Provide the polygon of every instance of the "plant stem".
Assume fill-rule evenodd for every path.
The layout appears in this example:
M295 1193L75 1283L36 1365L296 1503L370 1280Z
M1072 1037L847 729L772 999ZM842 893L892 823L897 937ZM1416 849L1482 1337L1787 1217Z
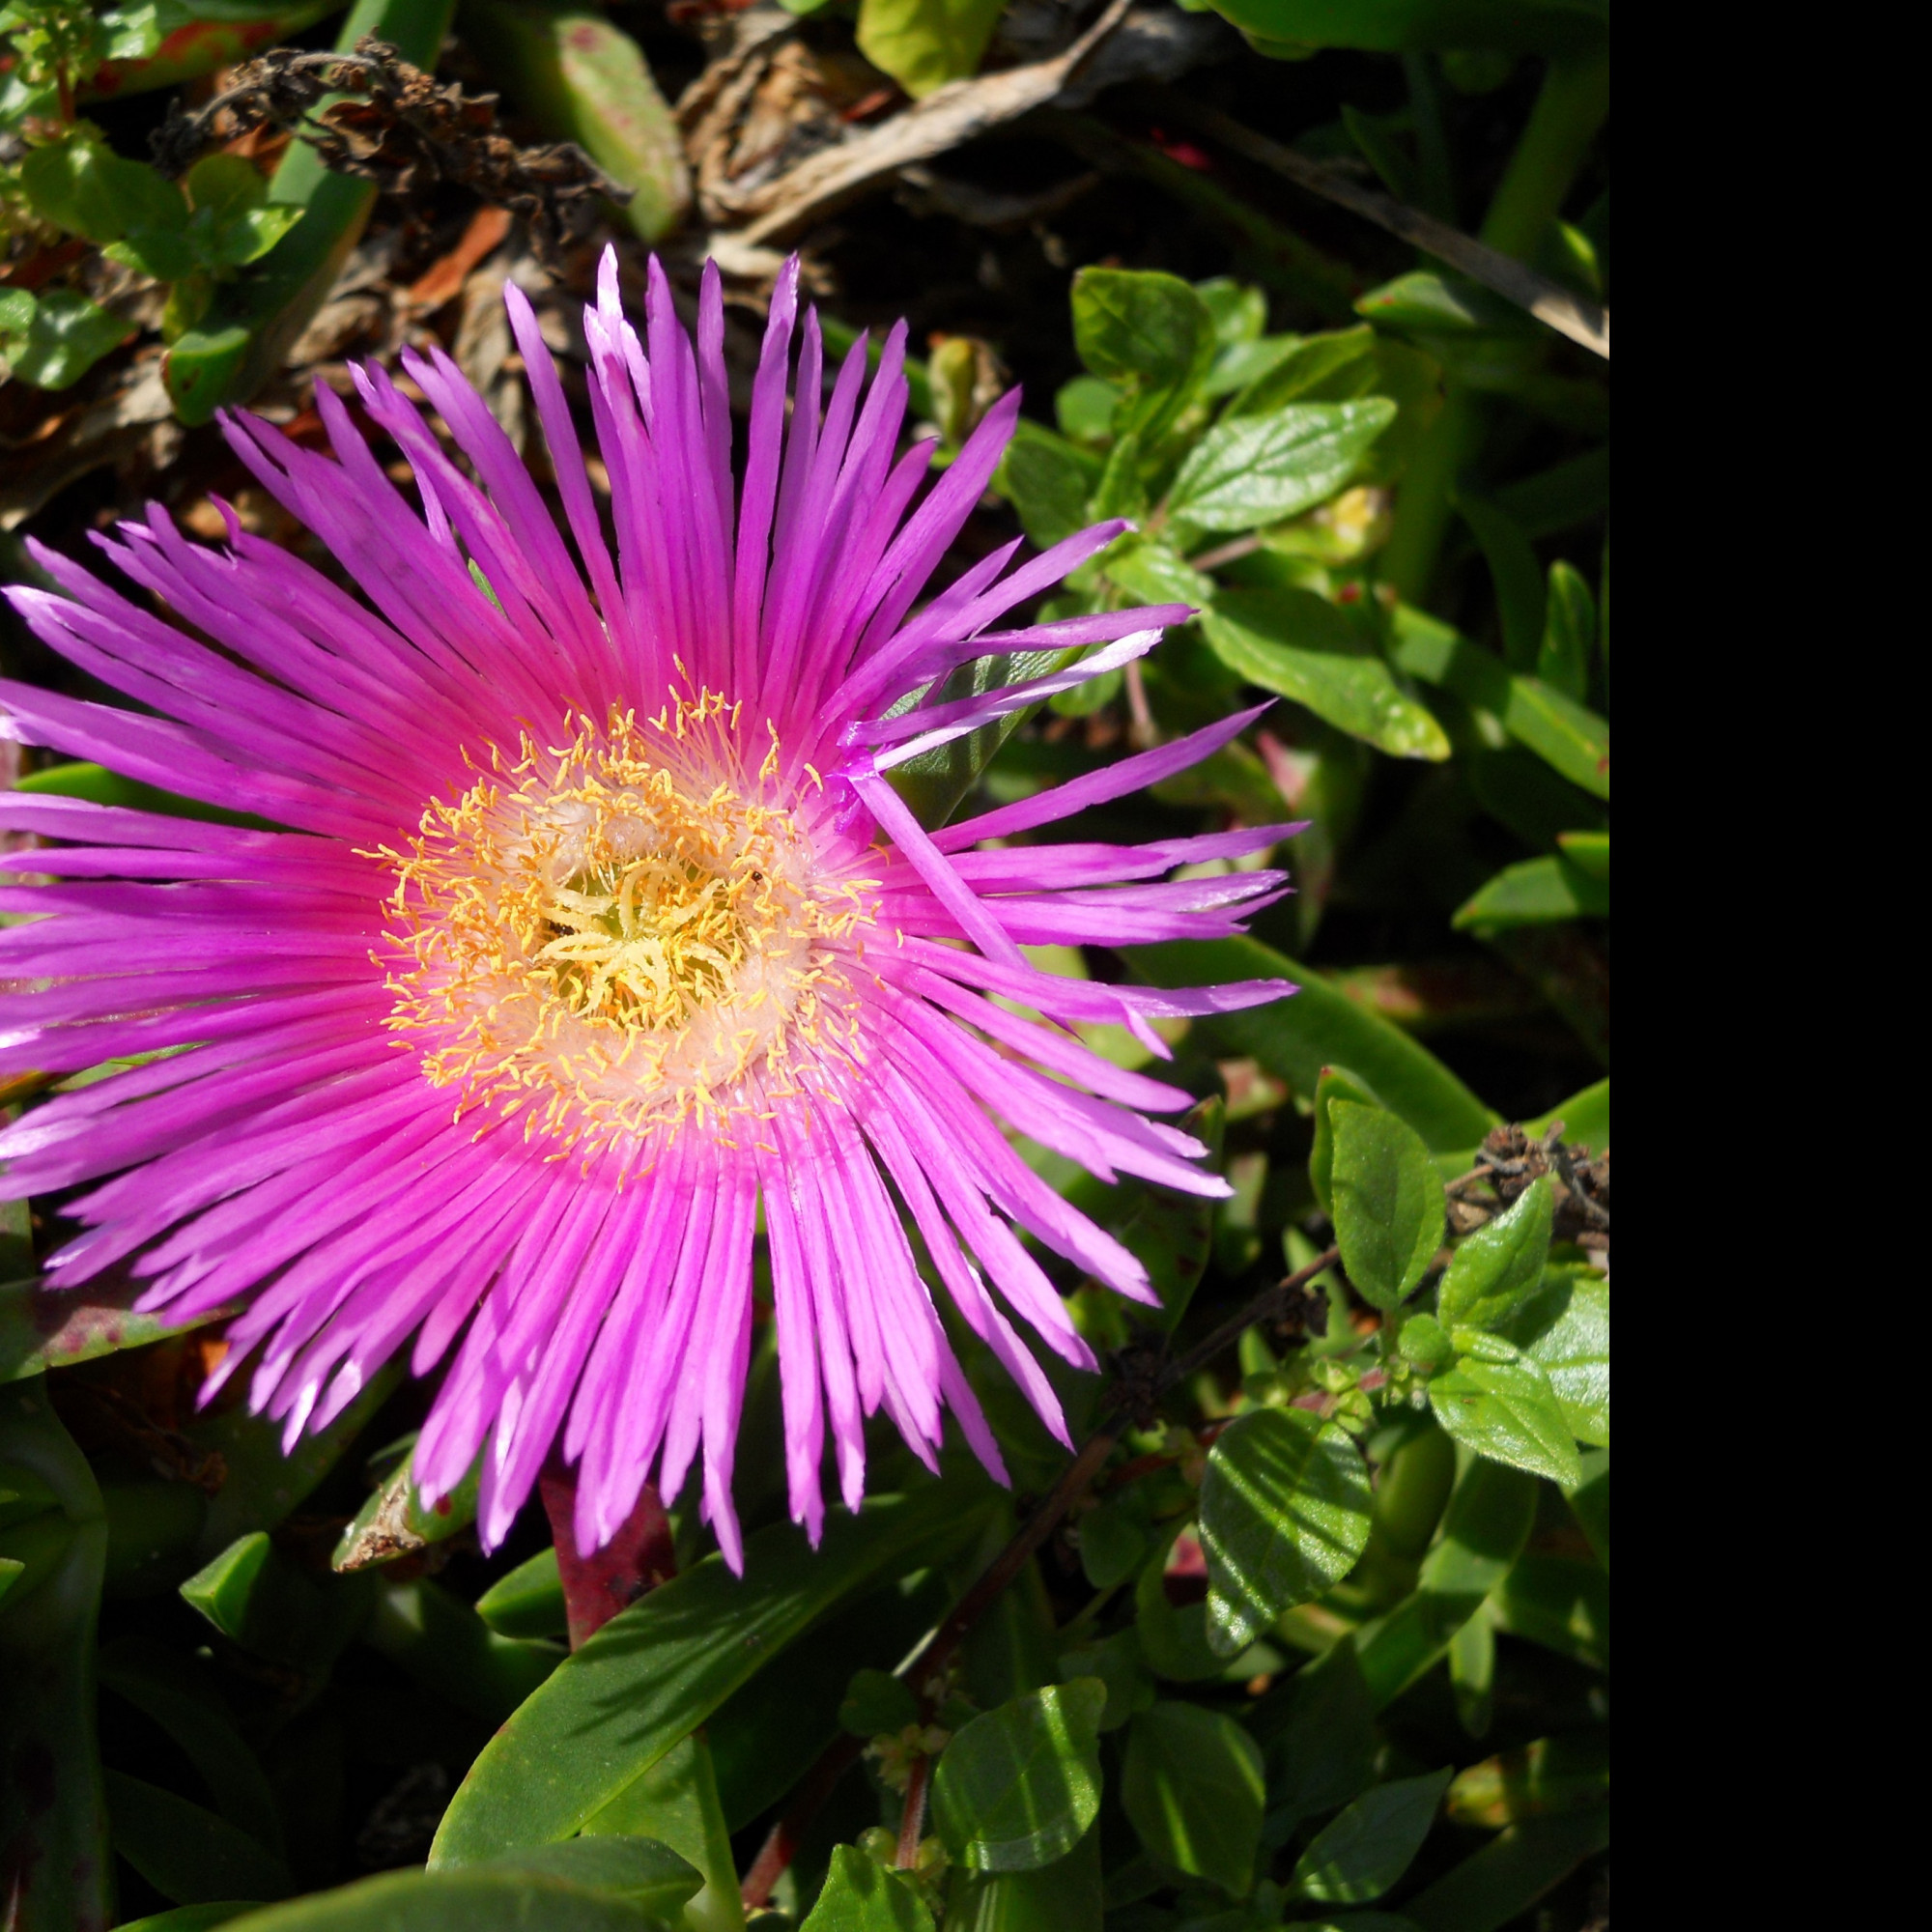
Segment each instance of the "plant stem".
M1339 1261L1339 1250L1331 1248L1260 1295L1184 1354L1164 1365L1146 1390L1110 1404L1095 1430L1046 1496L969 1589L921 1651L899 1674L913 1689L925 1718L944 1691L943 1670L962 1641L1054 1531L1101 1470L1128 1422L1158 1397L1190 1378L1255 1322L1274 1320L1308 1282ZM763 1906L819 1809L864 1747L858 1737L842 1736L823 1752L774 1827L742 1883L741 1897L748 1911ZM902 1825L899 1863L906 1864ZM907 1816L911 1816L912 1791L909 1786Z
M931 1772L931 1759L922 1751L910 1760L908 1783L897 1841L895 1860L897 1869L911 1871L917 1867L919 1849L923 1832L927 1792Z

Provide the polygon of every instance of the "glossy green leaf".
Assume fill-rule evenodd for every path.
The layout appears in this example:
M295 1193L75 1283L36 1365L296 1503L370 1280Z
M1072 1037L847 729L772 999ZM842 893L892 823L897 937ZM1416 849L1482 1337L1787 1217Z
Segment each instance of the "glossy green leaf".
M1589 1449L1581 1452L1582 1479L1569 1493L1570 1503L1599 1561L1607 1574L1610 1567L1609 1504L1609 1453L1607 1449Z
M1472 1149L1495 1122L1495 1117L1454 1074L1413 1038L1323 980L1321 975L1256 940L1241 938L1208 942L1175 943L1134 949L1132 961L1155 985L1197 986L1255 979L1286 979L1300 988L1291 998L1194 1024L1196 1034L1212 1039L1221 1057L1250 1057L1297 1094L1313 1098L1324 1065L1347 1066L1435 1151Z
M1565 831L1556 836L1566 859L1586 874L1607 885L1609 878L1609 836L1607 831Z
M1428 1392L1435 1414L1454 1438L1482 1457L1566 1484L1577 1482L1580 1472L1571 1430L1544 1368L1502 1338L1471 1327L1453 1330L1459 1354L1455 1367L1431 1378Z
M1429 1832L1454 1771L1446 1770L1378 1785L1357 1799L1317 1835L1295 1864L1289 1887L1293 1897L1333 1904L1361 1904L1380 1896L1397 1883L1415 1857Z
M593 7L560 0L461 0L463 39L550 138L575 141L613 182L633 191L620 216L642 241L655 242L675 227L689 207L692 186L674 118L639 43Z
M1522 1747L1499 1754L1457 1773L1445 1799L1445 1815L1456 1824L1496 1831L1524 1819L1573 1811L1606 1801L1609 1793L1609 1758L1604 1734L1583 1731L1540 1739Z
M1381 327L1417 332L1425 337L1447 336L1530 335L1535 328L1523 310L1464 276L1429 270L1409 271L1362 295L1354 304L1357 312Z
M1122 1804L1145 1851L1164 1865L1211 1882L1238 1897L1246 1896L1253 1884L1263 1818L1264 1778L1261 1749L1234 1719L1199 1705L1162 1701L1136 1719L1130 1730L1122 1776Z
M230 1921L236 1932L653 1932L653 1921L626 1897L609 1895L556 1877L512 1871L428 1872L412 1870L384 1874L335 1889L306 1896Z
M515 1861L554 1860L574 1845L652 1843L656 1851L671 1853L701 1884L695 1891L686 1885L683 1918L686 1932L740 1932L745 1920L729 1836L720 1803L709 1746L701 1733L685 1738L586 1823L583 1837L557 1845L531 1847L511 1856Z
M1209 1575L1208 1643L1224 1657L1238 1655L1284 1611L1321 1595L1353 1567L1369 1538L1371 1496L1368 1471L1352 1439L1341 1427L1303 1410L1263 1407L1238 1417L1218 1435L1209 1454L1201 1497L1201 1534Z
M24 291L9 291L0 309L0 367L17 381L53 392L69 386L135 332L133 324L105 310L76 291L55 288L34 295Z
M1059 1673L1063 1683L1084 1678L1099 1681L1106 1690L1106 1701L1097 1728L1103 1732L1118 1729L1155 1701L1155 1684L1144 1662L1137 1632L1130 1627L1108 1637L1063 1652L1059 1660Z
M1102 1932L1103 1903L1099 1829L1091 1830L1072 1852L1045 1866L1023 1872L983 1873L960 1871L952 1882L946 1908L945 1932Z
M1047 1864L1070 1852L1097 1816L1102 1789L1097 1739L1108 1690L1097 1678L1080 1678L1014 1699L975 1719L957 1733L940 1758L932 1788L933 1823L956 1862L980 1871L1024 1871Z
M1528 1537L1536 1511L1535 1479L1499 1463L1473 1457L1456 1482L1438 1539L1423 1562L1417 1588L1382 1617L1358 1629L1351 1639L1373 1706L1381 1710L1440 1661L1450 1640L1515 1564Z
M1460 929L1495 930L1609 915L1609 889L1606 879L1594 876L1565 854L1544 856L1511 865L1492 878L1457 910L1451 923Z
M1601 1565L1559 1554L1526 1550L1493 1592L1492 1604L1499 1628L1594 1669L1609 1669L1609 1580Z
M1272 414L1290 403L1313 401L1334 402L1352 401L1373 391L1378 371L1376 332L1368 324L1304 337L1273 337L1282 352L1237 394L1226 412L1228 417Z
M1438 1292L1437 1314L1444 1324L1500 1328L1541 1286L1549 1243L1553 1212L1553 1192L1548 1177L1539 1177L1508 1209L1470 1235L1457 1247Z
M149 1284L131 1279L121 1285L91 1283L82 1289L49 1290L38 1278L0 1284L0 1381L38 1375L50 1368L69 1366L183 1332L214 1318L203 1315L185 1322L132 1312L130 1304Z
M1604 719L1537 678L1512 674L1501 659L1435 618L1406 605L1398 605L1393 615L1393 661L1403 671L1448 689L1469 704L1492 713L1514 737L1572 782L1600 799L1609 798L1609 728Z
M1520 1917L1585 1860L1605 1850L1610 1842L1609 1808L1600 1807L1559 1816L1533 1819L1512 1826L1404 1905L1404 1912L1422 1932L1498 1932Z
M1258 340L1266 329L1269 306L1263 290L1231 277L1216 277L1192 285L1211 316L1217 347L1224 349Z
M863 1851L842 1844L834 1848L823 1889L800 1932L932 1932L932 1916L910 1881L877 1863Z
M1093 458L1065 440L1022 418L994 476L993 487L1011 503L1023 528L1035 545L1044 550L1086 527L1088 499L1100 475L1100 467Z
M1103 567L1108 581L1128 597L1148 604L1185 603L1204 609L1216 594L1213 581L1194 569L1168 545L1160 541L1129 536L1117 541L1104 554Z
M1393 756L1441 760L1450 756L1450 741L1431 713L1403 691L1388 666L1333 604L1313 592L1285 586L1275 590L1223 591L1202 616L1202 630L1218 658L1247 681L1294 700L1333 725Z
M1357 1291L1377 1308L1394 1309L1418 1286L1442 1243L1444 1224L1443 1188L1422 1138L1392 1112L1339 1099L1331 1107L1335 1148L1331 1178L1333 1218L1345 1270Z
M888 1671L868 1667L856 1672L838 1713L839 1727L849 1734L868 1739L884 1733L895 1733L919 1720L918 1701L910 1688L898 1677Z
M1302 1821L1345 1804L1366 1788L1373 1777L1376 1747L1372 1695L1352 1644L1342 1641L1265 1695L1250 1715L1249 1727L1264 1746L1268 1770L1268 1836L1270 1843L1284 1843Z
M567 1611L554 1547L541 1550L494 1583L475 1603L476 1613L490 1629L504 1636L523 1638L560 1638L568 1633Z
M1587 698L1590 666L1595 646L1596 621L1595 606L1587 582L1575 567L1560 559L1549 566L1545 627L1535 668L1540 680L1579 702Z
M1314 1094L1314 1133L1309 1164L1311 1186L1323 1212L1332 1212L1332 1181L1334 1151L1334 1132L1331 1108L1338 1098L1374 1106L1380 1104L1379 1099L1365 1084L1346 1068L1324 1066L1321 1072Z
M879 1577L927 1566L977 1533L986 1507L984 1487L937 1483L905 1496L869 1499L860 1516L832 1518L816 1553L790 1524L773 1525L747 1538L746 1576L738 1579L714 1555L611 1619L516 1711L476 1760L443 1820L431 1857L438 1867L463 1866L512 1848L569 1837L835 1605Z
M243 1897L272 1899L286 1897L297 1889L283 1861L254 1838L204 1807L149 1782L110 1770L104 1776L114 1848L157 1889L179 1904Z
M1608 0L1219 0L1216 9L1247 33L1266 41L1379 51L1457 50L1498 48L1513 52L1552 52L1599 44L1607 33Z
M195 1905L175 1907L163 1912L122 1922L120 1932L210 1932L258 1909L262 1901L213 1901Z
M872 64L893 77L917 99L949 81L975 73L1002 9L1003 0L861 0L857 35L858 47Z
M1055 395L1055 419L1063 436L1081 445L1105 445L1112 438L1114 417L1122 393L1116 385L1096 376L1081 375L1062 385ZM1016 441L1024 435L1030 424L1022 417L1015 427Z
M1167 273L1086 267L1072 278L1071 300L1075 346L1088 371L1121 386L1124 395L1114 421L1117 432L1135 431L1151 446L1186 404L1206 375L1216 351L1214 320L1207 304L1186 282Z
M1563 1141L1598 1155L1609 1149L1609 1108L1610 1081L1606 1078L1572 1095L1536 1121L1523 1122L1526 1133L1539 1137L1559 1120L1563 1124Z
M600 1835L529 1848L475 1867L475 1873L548 1877L629 1903L644 1912L669 1918L696 1895L703 1882L701 1873L667 1843L642 1835Z
M51 224L98 245L113 244L133 234L144 238L178 234L185 228L189 213L180 188L146 164L118 156L92 130L77 130L64 140L31 150L19 165L19 184L35 213Z
M1508 1335L1547 1377L1566 1424L1577 1439L1603 1448L1609 1444L1609 1288L1607 1282L1586 1267L1568 1265L1547 1271L1540 1289L1509 1325Z
M1168 501L1172 512L1203 530L1238 531L1287 520L1316 505L1342 488L1378 436L1394 420L1397 406L1386 398L1372 397L1357 402L1334 404L1292 404L1270 415L1236 418L1214 426L1197 443L1178 473Z

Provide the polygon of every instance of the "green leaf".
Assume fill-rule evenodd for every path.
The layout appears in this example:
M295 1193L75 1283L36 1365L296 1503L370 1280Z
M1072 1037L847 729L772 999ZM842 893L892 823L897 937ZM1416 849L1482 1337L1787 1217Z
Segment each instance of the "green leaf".
M1253 1883L1263 1817L1264 1777L1261 1750L1251 1736L1230 1717L1198 1705L1162 1701L1136 1719L1130 1731L1122 1776L1122 1804L1145 1851L1163 1864L1212 1883L1237 1897L1247 1896Z
M1201 1496L1201 1535L1209 1573L1208 1630L1210 1646L1227 1658L1238 1655L1286 1610L1320 1596L1350 1571L1367 1543L1372 1491L1360 1453L1343 1428L1299 1409L1261 1408L1238 1417L1221 1433L1210 1451Z
M643 1835L598 1835L526 1849L472 1868L478 1874L550 1877L607 1896L621 1899L646 1913L672 1918L699 1890L704 1879L699 1871L667 1843Z
M1084 1678L1100 1681L1106 1689L1106 1703L1097 1727L1103 1732L1119 1729L1155 1700L1155 1685L1144 1662L1137 1633L1130 1627L1101 1640L1063 1652L1057 1664L1063 1683Z
M1062 385L1055 395L1055 419L1063 436L1082 445L1104 445L1112 440L1114 416L1122 394L1114 384L1094 376L1081 375ZM1015 424L1016 440L1031 426L1024 417Z
M1271 340L1285 349L1237 394L1225 412L1227 418L1271 414L1293 402L1345 402L1372 393L1378 373L1377 337L1373 327L1363 324L1347 329L1323 332L1303 338L1280 337Z
M1442 760L1450 757L1451 743L1430 711L1403 692L1388 666L1334 605L1312 591L1283 585L1269 590L1224 590L1202 615L1202 629L1217 657L1247 681L1294 700L1327 722L1393 756Z
M98 1755L93 1666L107 1529L95 1474L51 1406L43 1378L0 1384L0 1467L8 1471L6 1487L30 1510L46 1495L54 1504L5 1532L10 1545L23 1532L50 1516L58 1543L37 1577L15 1575L13 1589L0 1589L0 1739L4 1739L9 1771L0 1780L0 1840L8 1860L8 1908L23 1930L107 1923L111 1875Z
M1440 1661L1451 1639L1477 1610L1518 1559L1534 1520L1537 1493L1535 1480L1520 1471L1475 1457L1459 1476L1437 1540L1423 1562L1417 1588L1384 1616L1361 1627L1351 1638L1374 1709L1383 1709Z
M677 1855L703 1882L682 1914L687 1932L742 1932L744 1915L728 1832L724 1818L708 1742L701 1733L685 1738L586 1823L581 1844L615 1837L627 1841L650 1840ZM566 1849L559 1844L518 1853L512 1859L541 1859Z
M1151 1540L1145 1512L1131 1492L1103 1500L1078 1519L1078 1543L1083 1574L1094 1590L1111 1590L1135 1575L1150 1553Z
M1344 1099L1372 1106L1380 1106L1379 1098L1348 1069L1324 1065L1319 1077L1314 1095L1314 1127L1309 1165L1311 1186L1322 1210L1332 1214L1332 1182L1334 1152L1333 1103Z
M1286 979L1300 988L1291 998L1195 1024L1195 1034L1212 1040L1217 1058L1250 1057L1297 1094L1313 1099L1323 1066L1347 1066L1438 1152L1473 1149L1497 1120L1448 1068L1416 1040L1322 980L1319 973L1251 938L1172 943L1134 949L1131 961L1154 984L1173 987L1209 985L1255 979Z
M1530 335L1535 327L1521 308L1465 277L1433 270L1413 270L1361 295L1354 304L1356 311L1380 327L1412 331L1428 336Z
M1087 501L1100 474L1099 466L1084 452L1063 439L1021 418L991 485L1011 503L1025 532L1042 551L1088 526Z
M1230 277L1217 277L1192 285L1211 316L1217 347L1224 349L1257 341L1266 329L1268 311L1267 298L1262 290Z
M1373 397L1357 402L1334 404L1292 404L1268 416L1242 417L1217 424L1195 445L1177 475L1169 499L1170 512L1204 530L1241 531L1292 518L1324 500L1346 483L1372 443L1394 419L1397 406L1386 398Z
M451 1932L460 1926L462 1932L653 1932L653 1923L632 1902L545 1874L489 1870L444 1873L412 1870L386 1874L328 1891L313 1894L230 1921L234 1932Z
M371 1577L375 1602L362 1634L365 1641L405 1670L432 1693L491 1724L501 1723L544 1684L567 1655L558 1644L503 1637L487 1628L473 1610L435 1581L424 1577L398 1583Z
M1454 1774L1447 1768L1438 1772L1378 1785L1360 1796L1316 1836L1296 1863L1290 1884L1291 1896L1326 1903L1360 1904L1378 1897L1394 1886L1411 1862L1431 1829L1439 1802Z
M371 1592L362 1578L320 1585L273 1548L266 1531L257 1531L240 1539L179 1586L181 1597L233 1642L270 1662L306 1672L324 1671L358 1629L369 1609Z
M1537 1293L1525 1304L1508 1327L1509 1338L1546 1374L1567 1428L1580 1441L1606 1448L1609 1442L1609 1284L1585 1267L1549 1268Z
M1100 1856L1100 1831L1096 1828L1086 1834L1072 1852L1045 1866L1027 1872L982 1873L959 1872L952 1884L945 1916L945 1932L1102 1932L1103 1891Z
M858 48L876 67L892 76L916 99L948 82L975 73L1003 8L1004 0L861 0L857 32Z
M1542 1136L1555 1122L1563 1122L1563 1139L1570 1145L1583 1148L1587 1152L1600 1154L1609 1150L1609 1108L1610 1081L1606 1078L1572 1095L1536 1121L1522 1122L1525 1132L1533 1138ZM1473 1164L1473 1151L1469 1160L1460 1172Z
M200 1805L144 1781L111 1770L103 1773L115 1849L161 1893L179 1904L240 1898L285 1898L297 1889L284 1863L254 1838Z
M1609 1504L1609 1454L1607 1449L1586 1449L1579 1456L1583 1470L1581 1483L1569 1492L1569 1502L1599 1562L1607 1574L1610 1567Z
M1535 677L1513 675L1499 658L1440 621L1405 604L1394 611L1392 659L1400 670L1448 689L1472 706L1491 712L1513 737L1574 783L1602 800L1609 797L1609 728L1605 720Z
M129 779L95 763L70 762L44 768L20 780L15 788L24 792L83 799L93 803L256 829L278 830L270 821L238 813ZM146 1284L136 1284L134 1293L140 1292Z
M496 1582L475 1602L475 1611L488 1627L501 1635L519 1638L560 1638L567 1634L568 1618L554 1547L541 1550Z
M80 1289L50 1289L38 1279L0 1284L0 1381L39 1375L47 1369L68 1366L158 1340L220 1318L221 1310L183 1321L132 1312L130 1303L151 1285L133 1277L118 1284L91 1283Z
M301 210L267 204L268 182L244 156L218 152L198 161L185 177L185 186L193 210L187 222L186 241L196 264L211 270L238 268L266 255L300 218Z
M1136 432L1150 448L1186 406L1204 379L1216 352L1214 319L1206 301L1185 282L1171 274L1088 267L1074 274L1071 291L1075 347L1090 372L1121 386L1123 394L1113 423L1117 435Z
M1536 669L1546 626L1546 590L1543 573L1527 536L1508 514L1480 497L1463 492L1456 499L1458 509L1476 535L1491 570L1502 633L1505 662L1514 669L1527 673Z
M1609 917L1609 886L1565 856L1544 856L1512 865L1492 878L1456 911L1451 923L1459 929L1496 930L1562 922L1582 917Z
M1548 1249L1553 1212L1553 1191L1548 1176L1538 1178L1509 1209L1470 1235L1457 1247L1438 1293L1437 1314L1444 1324L1500 1328L1541 1285Z
M0 361L15 380L54 392L71 384L99 359L131 336L134 327L71 290L52 289L35 298L18 291L7 314L0 317Z
M454 1490L433 1509L425 1509L413 1485L412 1456L408 1453L373 1492L340 1537L331 1556L331 1567L338 1571L353 1571L387 1562L456 1535L473 1523L482 1466L480 1457Z
M1194 569L1168 545L1157 540L1128 536L1119 540L1105 553L1102 565L1106 578L1128 597L1150 604L1179 602L1206 608L1216 592L1213 581Z
M1599 1563L1527 1549L1494 1591L1491 1605L1499 1628L1511 1634L1530 1640L1589 1668L1605 1671L1609 1669L1609 1579Z
M1544 632L1535 667L1540 680L1579 702L1587 697L1590 664L1596 641L1596 612L1590 589L1582 575L1567 562L1558 559L1549 569Z
M1264 1743L1269 1772L1268 1842L1283 1844L1304 1819L1332 1809L1356 1796L1372 1781L1376 1751L1373 1700L1353 1645L1338 1643L1263 1698L1250 1715L1249 1728Z
M1097 1816L1102 1787L1096 1742L1108 1690L1098 1679L1079 1678L1010 1701L971 1720L952 1740L940 1758L932 1789L934 1824L955 1861L980 1871L1024 1871L1049 1863L1070 1852Z
M1444 1815L1455 1824L1496 1831L1524 1819L1575 1811L1605 1801L1609 1793L1609 1759L1605 1735L1584 1731L1540 1739L1524 1747L1499 1754L1459 1772L1448 1789Z
M1168 1554L1179 1526L1160 1546L1155 1560L1145 1564L1135 1587L1135 1634L1147 1666L1159 1677L1176 1682L1198 1682L1223 1674L1227 1662L1208 1644L1206 1602L1176 1605L1168 1599L1163 1575Z
M99 1666L99 1682L154 1719L180 1746L208 1786L220 1816L278 1856L282 1850L281 1827L273 1796L256 1754L241 1735L213 1685L201 1682L191 1662L155 1640L129 1635L103 1648Z
M1442 1241L1444 1223L1442 1184L1423 1140L1392 1112L1339 1099L1330 1107L1336 1142L1332 1173L1333 1217L1344 1266L1351 1283L1374 1306L1394 1310L1421 1282Z
M1497 1932L1520 1917L1585 1860L1605 1850L1610 1842L1609 1808L1599 1807L1561 1816L1533 1819L1509 1827L1489 1844L1405 1903L1405 1913L1422 1932Z
M931 1914L908 1879L878 1864L863 1851L842 1844L834 1848L824 1887L800 1932L933 1932Z
M690 206L691 183L674 118L639 43L583 0L464 0L462 32L465 43L550 138L577 142L615 184L634 190L619 217L645 242L656 242L677 225Z
M858 1517L834 1517L816 1553L790 1524L776 1524L748 1538L745 1577L734 1577L718 1555L706 1559L611 1619L519 1708L480 1753L443 1820L431 1858L439 1868L464 1865L516 1847L569 1837L832 1607L879 1577L925 1567L976 1533L987 1508L983 1483L964 1487L937 1482L906 1496L871 1498Z
M196 1905L176 1907L163 1912L122 1922L121 1932L213 1932L213 1928L227 1925L244 1914L257 1910L260 1901L214 1901Z
M77 132L60 142L31 151L19 165L19 183L35 212L51 224L99 246L135 235L160 243L161 238L181 236L189 215L180 188L144 163L121 158L96 137Z
M1307 51L1326 46L1380 51L1454 51L1490 49L1548 53L1600 45L1607 32L1607 0L1216 0L1216 9L1245 32L1265 41L1302 43Z
M1452 1331L1459 1354L1455 1367L1430 1379L1429 1396L1435 1414L1454 1438L1480 1456L1569 1485L1578 1481L1581 1472L1570 1428L1544 1368L1501 1338L1471 1327Z
M868 1739L884 1733L895 1733L919 1720L919 1705L910 1688L899 1678L887 1671L868 1667L856 1672L838 1713L839 1727L849 1734Z
M1565 857L1575 867L1607 886L1609 878L1609 836L1607 831L1565 831L1556 836Z

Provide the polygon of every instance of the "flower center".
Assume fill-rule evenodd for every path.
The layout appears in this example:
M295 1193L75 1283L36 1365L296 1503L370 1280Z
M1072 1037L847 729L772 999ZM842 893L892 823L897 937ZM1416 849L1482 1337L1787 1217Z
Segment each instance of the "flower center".
M756 1112L788 1087L800 1042L817 1046L844 1002L829 1001L870 923L870 887L823 865L806 814L770 795L780 767L775 752L748 778L741 763L733 708L709 692L645 722L618 713L599 727L586 722L561 750L524 741L514 764L500 756L454 804L431 803L407 854L384 851L396 872L391 937L405 957L391 978L393 1027L429 1036L420 1058L431 1082L463 1086L462 1109L489 1099L501 1114L524 1113L526 1135L606 1147L685 1119Z

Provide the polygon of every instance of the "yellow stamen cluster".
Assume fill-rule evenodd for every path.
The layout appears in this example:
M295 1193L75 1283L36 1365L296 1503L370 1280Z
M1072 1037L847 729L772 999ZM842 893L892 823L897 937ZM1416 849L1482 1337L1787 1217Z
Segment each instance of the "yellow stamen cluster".
M737 708L707 692L640 722L630 712L580 723L570 744L544 748L526 736L513 762L493 751L489 768L455 803L432 802L407 853L383 851L395 869L391 938L404 956L388 981L397 1001L388 1024L420 1037L422 1067L433 1084L461 1086L458 1114L486 1101L566 1151L634 1142L694 1114L700 1124L764 1110L792 1086L801 1053L835 1043L851 1024L838 989L870 923L870 882L827 875L800 815L768 796L779 768L775 746L753 776L737 759Z

